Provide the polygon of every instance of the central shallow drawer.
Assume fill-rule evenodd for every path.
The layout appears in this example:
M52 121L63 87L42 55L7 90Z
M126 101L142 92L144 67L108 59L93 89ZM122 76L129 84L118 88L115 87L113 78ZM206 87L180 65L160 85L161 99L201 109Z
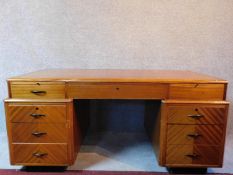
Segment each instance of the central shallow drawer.
M136 83L138 84L130 83L68 83L67 88L67 94L68 98L91 99L163 99L167 97L168 89L168 85L166 84L143 84Z
M11 82L10 85L10 90L11 98L23 98L38 99L42 99L61 98L65 98L65 83L61 82Z
M15 143L62 143L67 143L67 128L66 124L58 124L30 123L12 123L12 142Z
M13 103L9 103L8 108L8 113L9 113L8 117L10 117L10 121L13 122L45 122L58 123L62 123L66 122L66 105L60 104L52 105L54 104L39 104L35 103L30 105L28 104Z
M67 165L68 160L67 153L67 144L12 144L12 151L13 157L12 162L13 164L28 165Z

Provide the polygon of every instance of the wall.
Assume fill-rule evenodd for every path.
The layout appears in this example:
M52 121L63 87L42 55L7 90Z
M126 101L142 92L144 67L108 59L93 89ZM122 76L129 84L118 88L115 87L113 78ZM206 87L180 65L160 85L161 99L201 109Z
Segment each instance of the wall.
M2 100L7 97L7 89L5 80L9 77L41 69L50 68L97 68L101 69L105 68L136 69L187 69L216 76L229 80L228 99L233 104L233 66L232 62L233 56L233 0L111 0L42 0L38 1L34 0L0 0L0 101L1 99L0 108L0 130L4 132L5 128L3 105ZM232 117L233 113L231 108L229 117L228 136L228 141L231 140L233 123Z

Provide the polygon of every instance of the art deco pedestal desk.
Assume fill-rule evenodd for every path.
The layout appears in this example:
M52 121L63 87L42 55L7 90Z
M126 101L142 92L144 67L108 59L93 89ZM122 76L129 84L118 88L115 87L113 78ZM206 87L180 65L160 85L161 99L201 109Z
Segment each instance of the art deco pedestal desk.
M161 166L172 167L200 168L213 167L221 167L223 162L224 147L227 119L228 106L229 104L226 100L227 81L218 78L189 71L142 70L83 70L61 69L54 69L35 72L20 76L15 77L8 79L9 98L5 100L6 117L10 154L11 165L39 166L64 166L73 165L89 123L88 113L89 107L88 100L95 99L142 99L146 101L153 100L160 100L160 105L158 114L153 122L148 121L145 114L145 128L149 132L156 155L158 161ZM83 101L80 99L87 99Z

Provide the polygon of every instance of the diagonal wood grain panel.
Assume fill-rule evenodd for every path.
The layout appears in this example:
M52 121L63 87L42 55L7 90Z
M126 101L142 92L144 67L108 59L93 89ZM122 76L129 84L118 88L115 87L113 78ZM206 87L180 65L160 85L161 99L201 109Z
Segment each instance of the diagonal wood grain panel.
M226 109L224 108L208 107L198 107L198 112L196 113L203 115L204 117L199 120L200 123L204 123L217 124L223 124L225 121L225 115Z
M169 110L168 117L168 123L181 124L223 124L225 121L226 111L226 107L224 106L195 106L170 106L168 110ZM201 115L203 116L199 118L195 118L189 117L191 115Z
M181 165L185 165L189 164L196 165L219 166L220 164L220 152L221 148L218 146L211 146L183 145L169 145L167 148L166 164ZM195 155L195 157L192 157L192 155Z
M67 144L13 144L13 153L14 161L20 164L29 163L51 164L67 164ZM46 153L47 155L40 157L33 156L34 153Z
M195 145L193 151L196 154L200 156L196 159L193 159L193 164L201 164L214 165L218 165L220 162L220 147L218 146L199 146Z
M197 125L195 128L195 133L199 133L201 136L196 139L194 139L194 143L195 145L199 144L216 145L221 145L223 141L224 136L223 129L223 125Z
M167 144L203 144L214 145L218 145L222 143L223 135L223 126L219 125L168 125L167 140Z
M186 146L180 145L170 145L167 147L166 156L166 164L192 164L192 159L191 159L188 157L184 155L191 154L193 153L193 146L191 145L184 145Z
M12 123L12 142L15 143L67 143L67 128L66 124L57 124L31 123ZM31 133L44 133L44 134L40 136L36 136Z
M55 123L65 123L66 121L66 105L39 105L41 104L28 105L10 104L8 108L8 113L10 114L6 117L10 117L10 121L13 122L41 122L50 123L48 122ZM43 117L35 118L30 115L32 114L41 114L46 115Z

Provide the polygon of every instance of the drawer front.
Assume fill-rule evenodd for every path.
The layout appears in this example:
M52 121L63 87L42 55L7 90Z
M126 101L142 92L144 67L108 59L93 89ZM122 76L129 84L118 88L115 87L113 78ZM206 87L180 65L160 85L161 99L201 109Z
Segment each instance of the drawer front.
M65 103L63 106L62 104L58 105L43 105L37 104L31 105L11 104L11 102L8 106L8 113L9 113L8 117L9 117L11 122L45 122L58 123L62 123L66 122L66 107Z
M224 124L226 121L227 109L227 105L200 105L202 106L194 105L185 105L181 106L169 106L168 109L168 123L173 124Z
M11 94L11 98L23 98L38 99L42 99L61 98L65 98L65 84L63 83L55 82L57 83L49 82L11 82L10 85Z
M49 124L39 123L41 124L35 123L12 123L12 142L15 143L67 143L67 128L66 124Z
M67 144L12 144L12 157L13 155L12 164L27 165L67 165L68 160L67 153Z
M191 100L224 100L225 92L225 85L223 84L171 84L169 90L169 99L181 99L186 100L184 99Z
M121 83L117 84L105 83L89 83L91 84L84 83L86 84L78 83L69 83L67 89L67 94L68 98L91 99L144 99L162 99L167 98L168 89L168 85L164 84L155 84L157 85L149 84L150 85L144 84L137 84Z
M211 146L183 145L169 145L167 148L166 165L168 166L191 165L196 166L200 165L205 166L221 166L221 163L220 163L222 155L221 154L221 148L218 146Z
M167 138L167 143L168 145L173 144L198 144L219 145L222 143L223 137L223 126L221 125L168 125Z

